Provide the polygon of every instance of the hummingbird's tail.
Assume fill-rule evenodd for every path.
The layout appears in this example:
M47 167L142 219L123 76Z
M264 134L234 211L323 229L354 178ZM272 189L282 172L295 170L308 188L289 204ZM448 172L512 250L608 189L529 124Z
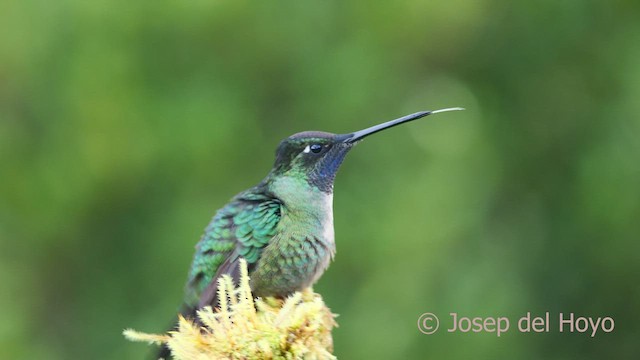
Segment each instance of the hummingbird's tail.
M166 344L162 344L164 345L161 345L161 348L154 360L156 359L161 360L159 359L166 360L170 360L171 358L171 352L167 345Z

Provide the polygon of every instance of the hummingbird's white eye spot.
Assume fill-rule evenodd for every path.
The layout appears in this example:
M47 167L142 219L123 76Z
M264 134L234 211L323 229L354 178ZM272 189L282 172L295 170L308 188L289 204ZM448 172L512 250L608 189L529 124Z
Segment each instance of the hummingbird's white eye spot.
M303 153L309 153L310 151L310 145L307 145L303 151Z

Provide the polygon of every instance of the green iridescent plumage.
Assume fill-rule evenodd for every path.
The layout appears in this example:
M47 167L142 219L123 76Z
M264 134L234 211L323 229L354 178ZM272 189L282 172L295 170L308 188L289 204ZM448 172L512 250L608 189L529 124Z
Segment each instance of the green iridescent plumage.
M190 311L208 305L216 306L216 280L226 273L237 279L239 258L245 258L249 266L252 290L259 296L284 296L313 284L327 267L335 251L333 228L333 181L344 157L355 144L365 137L383 130L438 112L460 109L455 108L413 114L349 134L340 135L323 132L305 132L296 134L282 141L276 152L276 160L271 171L260 184L234 197L228 204L218 211L206 229L197 247L188 278L185 303Z
M259 188L254 188L238 195L228 204L217 213L205 230L204 234L196 247L196 253L189 274L186 303L191 306L196 306L200 301L201 295L212 282L221 265L226 262L231 263L237 261L238 257L243 257L250 266L256 263L263 249L275 233L276 227L280 219L281 203L277 200L260 193Z

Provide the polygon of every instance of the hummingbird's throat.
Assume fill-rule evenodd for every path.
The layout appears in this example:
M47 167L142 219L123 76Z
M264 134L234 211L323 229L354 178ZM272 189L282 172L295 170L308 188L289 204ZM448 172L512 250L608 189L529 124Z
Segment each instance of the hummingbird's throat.
M324 158L317 163L312 171L308 174L308 178L307 180L311 186L315 187L326 194L332 194L335 177L344 159L351 148L356 144L351 143L349 144L336 144L324 157Z

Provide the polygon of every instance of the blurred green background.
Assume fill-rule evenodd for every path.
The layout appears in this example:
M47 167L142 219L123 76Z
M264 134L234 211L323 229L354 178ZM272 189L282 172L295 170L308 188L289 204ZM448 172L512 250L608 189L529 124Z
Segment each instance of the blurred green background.
M274 148L282 138L302 130L349 132L420 110L463 105L468 111L437 115L367 139L350 154L336 179L335 194L336 260L315 288L339 317L334 336L336 354L340 359L489 358L540 359L637 358L640 353L640 238L640 4L636 1L538 1L460 0L438 1L151 1L12 0L0 2L0 351L5 359L142 359L150 348L125 341L120 332L127 327L149 332L162 331L176 312L195 244L211 216L234 194L259 182L272 166ZM528 312L553 314L550 334L453 334L442 330L433 336L422 335L415 326L419 315L427 311L440 315L442 326L451 327L448 312L469 316L521 316ZM557 333L557 312L614 317L616 330L609 334Z

